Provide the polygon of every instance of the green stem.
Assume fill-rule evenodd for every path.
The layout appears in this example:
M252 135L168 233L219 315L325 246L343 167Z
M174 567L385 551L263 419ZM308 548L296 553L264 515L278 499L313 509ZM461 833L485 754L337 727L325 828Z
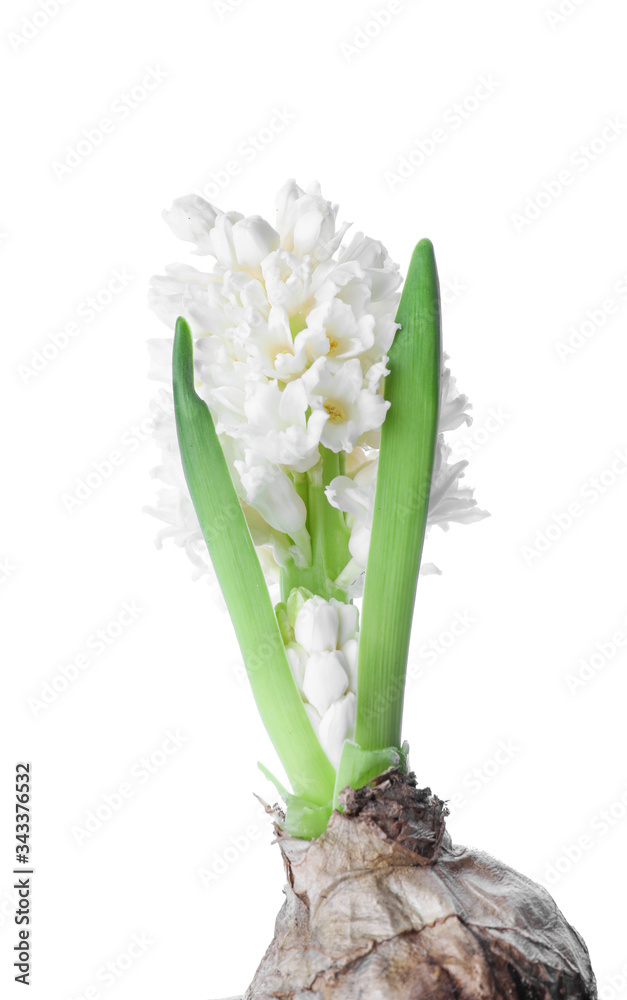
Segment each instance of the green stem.
M391 403L382 431L372 529L365 580L359 648L357 708L355 742L366 751L400 746L405 675L415 596L428 510L438 418L440 362L440 306L438 280L432 244L424 239L415 247L396 318L400 326L390 352L390 374L385 381L385 396Z
M180 317L176 325L173 361L173 387L178 436L185 476L216 575L226 602L245 663L255 700L262 719L297 796L320 805L326 805L333 796L335 772L320 744L306 713L289 665L278 624L258 558L208 407L194 390L193 345L190 328Z
M347 602L346 587L338 586L335 581L350 560L348 545L350 535L343 512L332 506L325 495L325 487L337 476L341 474L340 455L320 445L321 460L304 476L305 484L295 476L295 488L307 506L307 527L312 543L312 565L298 566L292 562L281 574L281 595L284 602L292 589L301 586L328 600L332 597Z
M346 521L344 513L330 504L325 495L323 501L324 505L322 535L322 546L325 569L331 581L336 580L350 559L348 544L350 537L350 532L346 525ZM334 478L344 474L345 457L343 453L336 453L326 448L321 446L324 486L328 486Z

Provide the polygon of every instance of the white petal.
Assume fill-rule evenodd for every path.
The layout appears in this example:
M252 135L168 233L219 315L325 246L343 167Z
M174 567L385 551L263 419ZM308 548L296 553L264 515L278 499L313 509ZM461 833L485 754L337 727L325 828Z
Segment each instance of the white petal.
M212 252L210 234L221 211L198 195L192 194L175 200L170 211L164 211L163 216L173 233L179 238L195 244L197 254L208 254Z
M358 640L352 637L343 644L342 649L347 663L349 674L349 684L350 690L356 693L357 689L358 663Z
M483 519L490 515L478 507L471 488L460 486L460 481L464 476L464 470L468 463L464 461L452 464L448 462L451 452L450 448L445 442L443 434L439 434L437 439L427 522L428 527L437 523L446 532L451 522L469 523Z
M348 668L344 655L337 650L332 652L315 653L310 656L306 665L303 686L303 692L309 703L314 706L322 717L332 703L336 701L347 691L349 684Z
M337 609L339 620L339 626L338 647L342 649L349 640L354 640L358 633L359 627L359 612L357 606L353 604L348 604L332 599L331 602Z
M279 249L271 254L262 261L261 268L269 300L271 304L284 307L291 316L306 305L310 295L311 279L311 263L309 259L302 260L286 250Z
M301 380L288 383L283 391L280 395L279 412L281 419L287 424L299 426L304 426L305 422L305 416L308 404L307 395Z
M455 429L465 422L468 426L473 422L468 410L470 406L467 396L460 394L457 388L456 380L451 374L450 370L445 363L447 359L444 354L441 376L440 399L438 426L439 433Z
M238 262L233 237L233 225L243 217L238 213L227 213L218 216L211 234L211 245L213 253L221 264L233 270L238 270Z
M233 227L232 236L238 263L242 267L261 277L261 263L272 251L277 249L279 245L279 234L266 221L259 216L251 216L236 223Z
M255 509L242 500L242 506L254 545L259 550L263 548L267 564L273 560L276 565L276 569L287 566L291 553L290 539L284 534L271 527Z
M371 505L368 490L361 486L348 476L338 476L333 479L325 491L327 498L332 506L361 520L370 520Z
M293 207L304 194L304 192L296 183L294 179L288 179L279 191L276 198L277 216L277 227L280 233L282 246L290 250L293 248Z
M339 245L349 224L343 224L337 233L335 227L337 208L321 196L319 183L312 183L305 192L291 179L283 187L277 197L277 206L278 212L277 225L280 235L282 248L293 252L300 257L311 255L315 261L324 261L331 257Z
M356 707L356 699L353 693L349 692L346 696L332 704L325 713L321 721L318 735L322 746L334 767L339 766L344 741L353 737L354 731Z
M311 254L316 247L319 241L325 220L323 215L319 209L314 208L309 211L304 213L296 222L293 235L294 245L294 251L297 256L303 256L307 254Z
M271 526L288 534L294 539L305 526L306 518L306 507L296 492L293 485L284 473L266 463L250 464L236 460L235 465L246 493L245 500L257 510Z
M319 596L315 596L304 603L295 621L294 632L296 640L310 653L336 650L338 642L338 612L334 606Z
M351 536L349 542L349 551L352 557L359 566L365 569L367 563L371 532L371 528L361 522L356 521L351 531Z

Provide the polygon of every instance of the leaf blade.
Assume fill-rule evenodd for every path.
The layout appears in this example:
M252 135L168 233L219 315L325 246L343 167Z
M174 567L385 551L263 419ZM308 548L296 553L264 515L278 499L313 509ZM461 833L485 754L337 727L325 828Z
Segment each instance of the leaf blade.
M176 325L173 356L173 387L178 438L185 475L216 575L226 601L262 720L297 795L318 805L325 805L333 795L335 771L323 750L308 719L288 662L279 627L258 558L208 407L195 391L193 367L193 342L188 324L180 317Z
M385 397L392 402L382 428L373 519L364 590L359 649L357 709L355 740L365 751L399 745L407 658L415 595L426 525L438 423L441 340L439 287L433 247L429 240L421 240L413 252L396 319L400 326L390 351L390 375L386 378Z

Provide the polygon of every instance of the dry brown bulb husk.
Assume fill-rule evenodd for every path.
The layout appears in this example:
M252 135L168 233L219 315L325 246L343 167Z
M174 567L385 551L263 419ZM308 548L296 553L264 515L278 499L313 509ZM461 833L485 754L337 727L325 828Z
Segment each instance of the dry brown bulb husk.
M427 788L417 789L415 776L393 768L362 790L345 789L342 798L343 811L334 811L326 831L312 842L293 838L275 827L287 874L286 899L276 921L275 934L244 1000L475 1000L597 1000L597 991L586 945L579 934L569 925L546 890L504 864L479 851L453 844L445 826L446 805Z

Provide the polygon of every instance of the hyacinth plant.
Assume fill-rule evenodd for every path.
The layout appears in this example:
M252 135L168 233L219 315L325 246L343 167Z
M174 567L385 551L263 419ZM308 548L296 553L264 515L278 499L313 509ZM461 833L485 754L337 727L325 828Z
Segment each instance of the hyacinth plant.
M209 272L175 264L151 283L151 305L175 337L152 342L155 376L165 382L156 434L162 449L159 515L200 572L215 572L234 627L258 709L292 788L287 789L267 771L286 807L272 811L288 875L287 898L272 943L246 996L377 997L593 997L586 947L537 885L520 914L508 895L521 896L521 876L452 846L444 827L445 805L427 789L417 790L401 732L404 684L415 596L425 537L432 528L485 517L462 480L466 462L451 462L445 434L470 420L467 398L458 392L441 350L439 289L433 247L427 239L416 246L401 293L399 270L381 243L337 223L337 207L324 200L316 184L303 191L291 180L278 193L276 222L220 210L197 195L180 198L164 216L173 232L212 262ZM499 885L501 924L512 929L506 945L492 932ZM554 930L529 946L529 927L548 922ZM436 879L431 885L416 882L416 869ZM539 977L546 992L529 991ZM369 871L379 873L371 885L362 876ZM406 886L399 896L399 870Z
M199 526L234 625L260 713L293 788L287 799L287 828L308 838L325 828L338 792L405 760L400 729L407 650L424 533L431 524L482 517L469 490L459 486L466 462L449 464L443 434L469 419L467 405L441 361L436 272L432 246L425 240L416 248L398 317L400 273L382 245L358 233L342 248L348 225L336 226L337 208L324 200L315 184L305 192L289 181L279 194L276 230L260 217L220 212L197 195L180 199L165 216L175 234L215 260L211 274L176 264L152 283L151 300L157 312L174 331L173 388L182 464L193 508L183 489L167 500L174 531L192 529L183 542L195 556ZM171 344L157 343L168 382ZM278 580L281 602L273 608L270 595ZM170 459L179 463L170 426ZM362 624L354 599L363 593ZM410 323L420 325L420 337L408 335ZM429 490L437 447L435 481Z

